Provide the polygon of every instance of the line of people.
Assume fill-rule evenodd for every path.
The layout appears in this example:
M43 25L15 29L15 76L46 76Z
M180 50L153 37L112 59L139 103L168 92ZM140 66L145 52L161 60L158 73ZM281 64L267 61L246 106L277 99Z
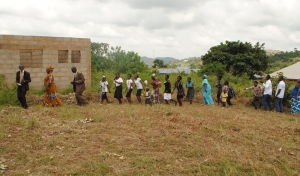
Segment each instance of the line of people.
M137 100L141 105L142 101L141 95L145 97L145 105L150 104L152 107L152 103L157 104L161 104L159 97L159 92L162 85L162 82L153 74L150 81L142 81L138 74L134 74L134 78L132 81L132 74L127 75L125 92L128 103L132 104L131 95L134 87L137 89L136 94ZM163 94L166 105L172 102L176 105L182 106L184 95L191 105L193 102L195 90L194 89L194 83L190 77L187 78L187 82L183 85L182 81L182 77L178 76L172 88L172 84L169 80L169 75L165 75L164 85L165 87ZM274 110L271 103L272 89L272 84L270 75L266 75L266 81L260 86L256 80L252 87L245 88L245 90L254 90L255 94L253 98L252 103L255 109L260 108L263 104L265 110ZM54 68L50 64L46 69L47 75L44 80L44 90L45 94L43 100L42 106L61 106L62 103L58 96L53 74ZM19 70L16 74L17 96L23 108L27 109L28 107L26 100L26 93L29 89L28 83L31 83L30 73L24 70L24 66L20 65ZM227 105L232 106L231 100L235 95L234 89L229 84L227 80L222 85L222 76L218 76L218 82L214 85L217 89L217 96L218 106L221 102L223 107ZM79 106L84 106L89 103L84 99L82 95L85 88L85 79L83 74L78 71L76 67L72 67L71 71L75 74L72 83L76 101ZM283 100L285 92L285 83L282 75L277 78L279 82L275 94L275 107L277 112L283 112ZM204 104L213 105L214 103L212 96L212 89L208 81L208 75L203 75L202 87L203 101ZM292 95L291 104L291 114L300 113L300 79L299 79L291 94ZM122 104L123 94L123 80L120 76L120 73L116 73L113 83L115 91L113 96L118 100L119 104ZM105 76L103 76L100 82L99 87L100 98L101 104L105 99L108 104L109 103L107 93L110 92L107 80ZM177 90L176 100L172 99L172 95L175 91ZM152 91L149 90L148 83L152 87ZM144 89L145 95L141 94ZM255 106L258 101L259 107Z

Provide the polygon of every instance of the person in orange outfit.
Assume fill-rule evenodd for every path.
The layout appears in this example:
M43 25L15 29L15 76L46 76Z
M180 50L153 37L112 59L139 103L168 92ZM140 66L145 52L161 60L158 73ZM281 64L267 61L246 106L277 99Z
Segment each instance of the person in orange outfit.
M62 106L62 103L58 96L56 86L54 82L54 77L52 73L53 73L54 67L50 65L46 68L47 75L44 79L44 90L45 94L42 105L45 106L49 107L52 106L52 107L57 106Z

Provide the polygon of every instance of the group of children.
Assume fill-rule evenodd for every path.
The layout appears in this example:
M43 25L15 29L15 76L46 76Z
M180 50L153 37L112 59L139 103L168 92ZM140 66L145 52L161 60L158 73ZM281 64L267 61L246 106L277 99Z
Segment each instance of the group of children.
M151 92L149 87L146 87L148 83L147 79L143 82L139 77L137 73L136 75L135 73L133 81L130 74L127 75L125 94L126 92L126 97L129 104L132 104L131 95L133 89L135 86L137 90L136 92L136 96L139 103L142 101L141 96L143 96L142 91L145 90L145 105L149 104L151 107L153 103L160 104L159 97L159 90L161 86L160 80L152 74L152 79L149 83L153 88ZM164 95L164 99L167 105L172 101L177 105L182 106L182 100L185 95L184 85L181 81L182 77L178 76L176 81L174 85L173 91L171 91L171 84L169 80L169 75L165 75L165 80L164 84L165 86ZM122 94L123 86L122 88L123 80L118 72L113 82L115 91L114 98L118 99L119 103L122 104L123 95ZM105 76L103 76L100 82L99 86L100 100L102 104L105 99L108 104L109 102L107 96L107 92L110 92L107 81ZM189 76L186 84L186 88L188 89L187 93L187 97L191 105L194 97L194 83ZM177 89L177 101L172 99L171 96L175 89Z

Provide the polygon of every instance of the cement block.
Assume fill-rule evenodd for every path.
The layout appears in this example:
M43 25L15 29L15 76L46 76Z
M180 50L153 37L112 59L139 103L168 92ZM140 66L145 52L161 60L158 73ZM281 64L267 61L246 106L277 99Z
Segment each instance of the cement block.
M47 68L31 68L31 72L34 73L39 73L44 72L46 75L46 73L45 69Z

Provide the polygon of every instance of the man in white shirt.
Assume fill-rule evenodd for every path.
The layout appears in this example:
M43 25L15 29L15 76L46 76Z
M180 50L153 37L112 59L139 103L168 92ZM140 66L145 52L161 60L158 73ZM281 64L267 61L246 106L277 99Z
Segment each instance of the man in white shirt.
M283 80L283 76L281 74L278 78L279 83L278 83L275 95L276 100L275 101L276 111L282 113L283 113L283 99L285 91L285 84Z
M272 94L272 83L270 79L270 75L267 75L266 77L266 81L267 82L263 83L264 90L263 101L264 108L266 112L268 108L268 106L270 111L272 110L272 106L270 100L270 98Z

